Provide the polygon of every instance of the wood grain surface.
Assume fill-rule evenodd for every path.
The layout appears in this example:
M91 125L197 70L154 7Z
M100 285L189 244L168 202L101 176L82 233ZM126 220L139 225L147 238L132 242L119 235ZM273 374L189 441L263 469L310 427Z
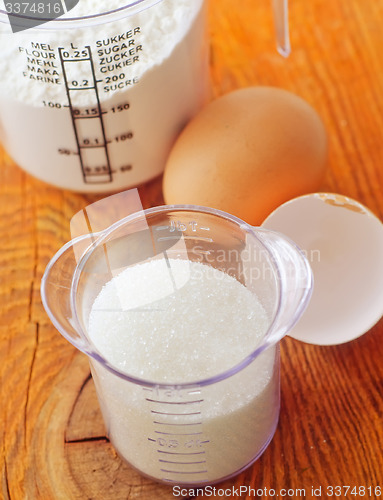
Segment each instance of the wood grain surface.
M31 499L55 500L86 499L175 499L171 488L142 477L118 457L106 437L86 358L58 334L43 310L39 292L41 276L50 258L69 238L69 221L75 213L97 198L59 190L36 180L21 171L5 153L1 151L0 164L0 466L1 472L0 497L8 500ZM209 0L209 25L211 40L211 71L213 95L217 96L234 89L251 85L273 85L295 92L314 106L322 117L329 133L330 143L329 166L323 189L356 198L383 219L383 0L291 0L292 55L285 60L275 52L271 9L267 0ZM295 489L305 489L306 498L314 498L311 487L322 488L321 498L330 498L328 486L366 487L364 498L381 498L374 486L383 486L383 324L381 320L369 333L351 343L334 347L314 347L286 338L281 342L281 416L274 439L261 458L244 473L218 487L225 488L246 486L265 491L264 495L243 493L242 498L275 498L281 489L290 490L290 498L303 497ZM139 188L145 208L162 204L161 178ZM339 498L360 498L364 495L345 495L343 491ZM238 498L233 490L225 498ZM275 497L269 493L271 487L276 491Z

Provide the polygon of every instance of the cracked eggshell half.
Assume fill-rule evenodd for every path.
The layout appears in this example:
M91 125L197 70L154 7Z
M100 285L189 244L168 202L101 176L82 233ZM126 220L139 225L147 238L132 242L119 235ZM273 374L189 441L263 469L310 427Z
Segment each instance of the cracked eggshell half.
M310 304L301 319L288 335L294 338L311 344L324 345L333 345L351 341L368 331L383 316L383 224L372 212L358 202L342 195L327 193L316 193L296 198L282 205L267 217L262 226L282 233L297 243L305 254L312 268L314 276L314 290Z

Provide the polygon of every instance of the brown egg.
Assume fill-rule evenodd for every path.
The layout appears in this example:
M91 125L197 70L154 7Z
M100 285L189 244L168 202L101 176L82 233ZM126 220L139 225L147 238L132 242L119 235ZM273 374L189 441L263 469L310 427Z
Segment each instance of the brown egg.
M165 169L163 184L164 199L167 204L195 204L220 209L237 216L251 224L258 225L278 206L291 198L318 190L323 179L327 157L328 142L324 125L315 110L300 97L281 89L266 87L251 87L229 93L213 101L186 126L173 147Z

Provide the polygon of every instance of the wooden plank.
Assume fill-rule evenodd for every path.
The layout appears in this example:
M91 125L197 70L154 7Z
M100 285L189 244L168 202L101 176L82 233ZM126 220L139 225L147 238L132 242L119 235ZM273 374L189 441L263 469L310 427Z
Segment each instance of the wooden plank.
M0 158L0 441L1 498L14 500L35 499L173 499L172 489L144 478L118 457L107 439L85 355L76 351L52 326L42 306L39 291L41 277L50 258L70 238L69 223L72 216L100 196L76 194L50 187L22 172L1 149ZM303 97L318 110L328 130L330 143L329 169L322 190L334 191L356 198L383 218L383 58L380 50L383 45L383 0L364 2L357 0L295 0L289 4L293 52L286 61L275 52L269 1L242 0L239 5L230 0L210 0L209 11L211 42L211 73L213 97L237 88L252 85L271 85L285 88ZM381 320L367 335L349 344L333 347L312 347L287 338L282 343L282 396L280 421L274 439L262 457L247 471L219 486L223 488L304 488L309 499L311 488L340 485L381 486L383 436L382 415L383 345L380 341L383 325ZM163 204L160 178L138 189L145 207Z

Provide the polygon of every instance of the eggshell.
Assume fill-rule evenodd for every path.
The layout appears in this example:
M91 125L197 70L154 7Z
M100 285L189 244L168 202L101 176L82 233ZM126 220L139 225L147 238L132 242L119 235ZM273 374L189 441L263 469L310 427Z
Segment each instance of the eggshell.
M237 216L251 224L258 225L277 207L291 198L318 190L324 176L328 150L328 141L324 125L317 113L309 104L299 97L282 89L267 87L249 87L232 92L213 101L198 114L185 128L174 145L166 165L163 182L163 193L166 204L195 204L220 209Z
M288 335L298 340L317 345L334 345L352 341L365 333L383 316L383 224L371 211L355 200L336 193L315 193L293 199L279 207L263 222L262 227L283 233L299 245L309 261L314 275L314 288L312 298L302 318Z

